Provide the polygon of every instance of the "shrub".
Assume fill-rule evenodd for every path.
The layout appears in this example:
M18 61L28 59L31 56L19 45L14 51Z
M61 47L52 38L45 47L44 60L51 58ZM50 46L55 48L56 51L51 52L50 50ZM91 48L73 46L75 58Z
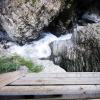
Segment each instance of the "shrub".
M28 60L17 55L14 55L10 57L3 57L5 56L0 57L0 73L12 72L13 71L17 70L22 66L26 66L29 70L29 72L38 72L42 71L43 67L35 64L30 60Z

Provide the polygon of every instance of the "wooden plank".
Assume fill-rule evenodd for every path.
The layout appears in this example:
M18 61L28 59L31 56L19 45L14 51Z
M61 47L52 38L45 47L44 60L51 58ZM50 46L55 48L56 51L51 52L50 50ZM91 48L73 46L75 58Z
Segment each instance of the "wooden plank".
M35 78L30 77L32 78L28 77L23 77L18 80L16 80L16 81L11 83L10 85L18 85L23 86L21 85L28 86L32 85L35 86L39 85L37 86L42 85L40 86L45 85L70 85L68 84L73 85L95 85L93 84L98 85L100 85L100 77L98 78L87 78L89 77L85 78L81 77L83 78L79 77L81 78L78 77L74 78L76 77L72 78L60 78L58 77L54 78L56 77L52 78L47 78L43 77L45 78L41 77L43 78L39 77L41 78L37 77L36 78L34 77Z
M47 98L35 99L27 99L30 100L66 100L66 98L62 98L58 97L60 98ZM73 100L100 100L100 99L70 99ZM28 100L26 99L15 99L18 100Z
M6 86L1 89L0 90L0 95L38 95L36 96L41 95L61 95L59 96L63 95L63 98L70 99L89 98L100 98L100 85L66 85L62 86Z
M30 100L66 100L66 97L65 99L63 98L42 98L40 99L27 99ZM100 99L77 99L77 100L95 100L100 100ZM26 99L15 99L18 100L28 100ZM75 98L71 100L76 100Z
M66 100L66 97L65 99L63 98L44 98L42 99L27 99L30 100ZM100 99L81 99L82 100L100 100ZM18 100L28 100L26 99L15 99ZM72 99L72 100L76 100L76 99ZM79 99L77 99L77 100L81 100Z
M0 74L0 88L1 88L6 85L16 80L22 76L25 74L23 74L19 71L14 71L16 72L11 72L3 74Z
M30 97L29 98L28 97L26 98L25 97L20 97L18 98L18 95L17 98L12 96L12 95L11 98L9 99L9 97L6 97L7 99L2 99L2 100L66 100L66 97L61 96L60 97L59 96L57 97L56 95L54 98L53 96L44 96L39 98L39 96L35 98L32 98L32 97L30 98ZM88 98L85 98L85 99L70 99L70 100L100 100L100 99L88 99ZM18 98L18 99L17 98ZM68 100L69 100L69 99Z
M31 73L26 75L26 77L33 77L31 78L36 77L37 78L38 77L42 78L43 77L50 77L48 78L52 77L50 78L55 77L60 77L58 78L62 77L60 78L65 77L67 78L68 76L68 78L73 77L100 77L100 72L67 72L65 73Z

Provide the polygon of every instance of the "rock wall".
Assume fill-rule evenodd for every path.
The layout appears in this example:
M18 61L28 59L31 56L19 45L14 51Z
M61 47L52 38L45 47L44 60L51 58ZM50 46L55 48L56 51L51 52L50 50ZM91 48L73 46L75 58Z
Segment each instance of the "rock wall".
M76 0L68 0L70 1L66 0L65 1L65 6L63 6L64 8L53 20L49 25L49 26L44 29L48 31L49 31L55 35L59 37L60 36L63 34L66 34L66 32L71 31L72 31L74 19L75 17L75 9L77 2Z
M57 41L59 42L58 44L52 43L55 44L55 46L53 45L51 46L53 51L52 55L54 59L54 62L60 65L63 68L67 71L73 71L86 72L90 71L88 72L100 71L100 23L96 23L98 24L90 24L86 26L84 26L81 28L75 31L73 35L72 34L72 38L71 40L63 41L62 44L61 43L61 41ZM69 41L72 42L70 46L70 44ZM61 47L60 45L62 45L63 46ZM57 49L55 47L56 45ZM56 58L56 62L55 61Z
M43 33L40 31L47 31L51 32L55 35L57 36L61 36L62 34L69 33L69 31L72 35L72 38L68 40L59 40L52 42L47 46L49 47L50 45L51 51L51 56L47 58L50 59L54 61L54 63L59 65L67 71L100 71L100 8L99 6L100 0L1 0L0 3L0 40L10 40L14 42L17 42L21 44L25 44L27 42L37 39ZM80 29L78 25L82 25L82 29L81 27ZM79 29L76 29L77 26ZM92 24L87 24L90 23Z
M0 22L2 26L8 34L11 39L15 41L22 42L24 43L25 41L33 39L33 40L37 38L38 36L39 38L39 35L44 26L48 26L48 25L59 12L63 9L64 1L65 0L1 0L0 3Z

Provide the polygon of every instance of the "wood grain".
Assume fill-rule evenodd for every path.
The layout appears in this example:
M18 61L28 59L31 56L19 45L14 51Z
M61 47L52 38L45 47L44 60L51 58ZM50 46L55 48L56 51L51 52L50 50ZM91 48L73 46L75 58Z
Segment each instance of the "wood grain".
M100 72L67 72L65 73L30 73L25 76L27 77L31 77L29 78L34 77L32 78L36 77L37 79L37 77L41 78L44 77L42 78L46 77L48 78L52 77L50 78L55 77L60 77L58 78L62 77L60 78L64 77L69 78L73 77L71 78L76 77L74 78L79 77L89 77L87 78L93 77L91 78L95 77L98 78L96 77L100 77Z
M4 74L0 74L0 88L1 88L6 85L12 82L13 82L19 78L23 76L23 74L19 71L14 71L16 72L11 72Z
M84 98L84 99L87 98L100 98L100 85L66 85L68 86L64 85L62 86L6 86L1 89L0 90L0 95L60 95L62 96L63 94L63 98L70 99L76 99L81 98L79 99Z
M37 86L52 85L100 85L100 77L98 78L92 78L92 77L90 78L86 77L88 78L79 77L81 78L78 77L74 78L76 77L72 78L62 78L56 77L52 78L54 77L51 78L47 77L49 78L41 77L43 78L35 77L37 78L33 77L35 78L30 77L32 78L28 77L23 77L19 79L14 82L13 82L9 85L14 85L27 86L34 85L32 86Z

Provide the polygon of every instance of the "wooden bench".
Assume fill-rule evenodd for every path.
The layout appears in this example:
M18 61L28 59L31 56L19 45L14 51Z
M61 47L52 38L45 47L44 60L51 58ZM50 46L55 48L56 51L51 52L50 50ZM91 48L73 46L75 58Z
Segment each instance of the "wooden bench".
M16 98L25 100L25 98L33 99L33 98L37 100L37 99L44 100L55 100L78 99L94 99L100 98L100 73L98 72L85 72L87 73L80 72L76 72L58 73L60 74L54 73L35 73L37 74L32 73L24 74L18 71L17 71L15 72L14 72L3 74L0 75L0 96L1 98L6 98L5 100L8 98ZM1 99L3 100L5 99Z

